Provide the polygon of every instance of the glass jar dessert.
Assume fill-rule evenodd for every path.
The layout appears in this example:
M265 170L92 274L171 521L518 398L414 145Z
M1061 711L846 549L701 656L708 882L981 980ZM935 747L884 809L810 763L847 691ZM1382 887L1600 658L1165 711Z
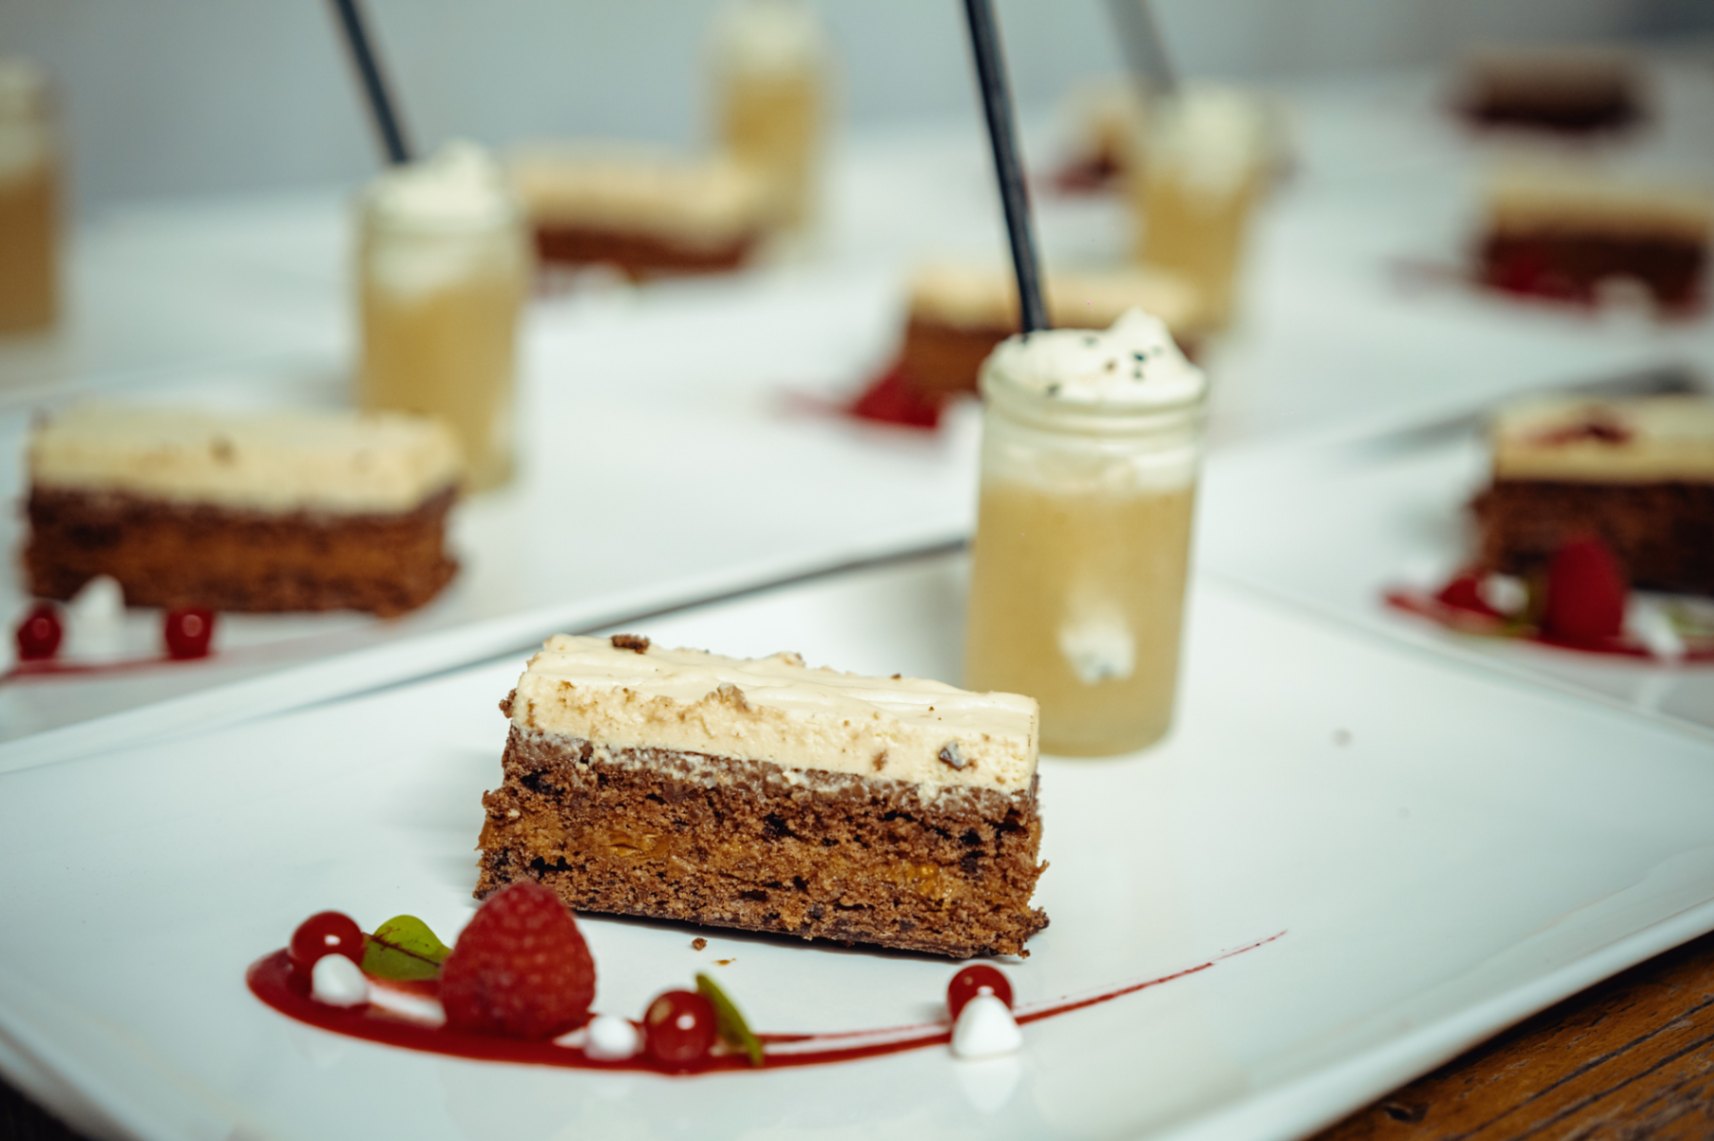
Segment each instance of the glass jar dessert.
M803 226L812 215L817 163L825 113L828 54L822 29L813 11L801 0L737 0L722 13L715 35L714 65L717 87L718 135L731 156L761 172L771 184L780 221L789 226Z
M41 70L24 60L0 59L0 333L33 332L51 328L57 320L59 304L59 236L61 197L61 145L50 85Z
M479 491L505 483L512 472L514 375L519 319L529 288L533 260L521 211L494 161L470 144L452 144L424 162L388 172L369 190L361 209L358 265L361 344L357 386L362 408L405 411L439 417L452 429L463 450L468 488Z
M1067 755L1105 755L1141 749L1163 737L1171 725L1176 694L1181 626L1206 394L1205 377L1185 359L1161 321L1133 310L1104 332L1057 330L1013 337L997 348L984 365L980 385L986 400L978 523L973 551L964 680L969 689L1021 692L1040 701L1042 750Z
M1143 155L1141 169L1131 171L1129 186L1135 230L1135 258L1141 264L1175 272L1201 291L1210 321L1216 329L1227 324L1232 313L1251 210L1264 184L1269 162L1266 123L1260 107L1242 95L1217 89L1192 90L1155 101L1149 108L1138 149Z

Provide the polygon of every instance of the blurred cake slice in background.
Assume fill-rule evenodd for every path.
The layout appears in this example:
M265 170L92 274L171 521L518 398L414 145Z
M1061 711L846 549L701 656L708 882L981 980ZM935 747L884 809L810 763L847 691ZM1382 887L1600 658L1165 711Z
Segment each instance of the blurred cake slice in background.
M634 279L664 274L729 271L745 263L777 221L778 199L766 177L753 167L724 156L692 157L638 147L540 147L517 154L510 164L511 175L534 232L538 254L544 263L566 266L611 265Z
M1599 400L1560 397L1525 400L1503 410L1491 425L1492 481L1474 504L1480 530L1480 563L1489 570L1524 575L1543 571L1554 554L1566 541L1591 535L1602 540L1624 568L1635 587L1714 595L1714 400L1696 395Z
M1636 284L1664 311L1692 309L1703 297L1710 240L1714 235L1714 195L1696 188L1652 185L1576 169L1517 168L1495 175L1486 190L1482 228L1477 253L1481 279L1506 291L1593 302L1608 284L1627 280Z
M1096 83L1091 83L1076 90L1069 100L1069 128L1073 139L1070 153L1054 179L1060 189L1070 191L1092 191L1116 188L1137 164L1136 152L1143 139L1146 123L1146 100L1134 81L1124 78L1112 78Z
M909 288L909 307L899 368L911 387L922 393L939 396L976 391L977 374L982 362L999 343L1020 330L1020 315L1015 279L1010 269L999 265L947 263L923 264L913 273ZM1053 326L1104 330L1133 307L1158 315L1184 351L1192 356L1207 333L1200 294L1182 279L1162 271L1129 267L1098 271L1050 272L1043 282Z
M1617 49L1586 47L1489 48L1472 53L1464 63L1457 106L1466 118L1478 124L1573 133L1582 133L1623 128L1643 116L1642 80L1632 56Z
M456 497L461 468L456 442L440 422L396 413L323 412L232 413L87 403L38 423L29 442L28 536L23 556L32 593L44 598L69 599L97 575L116 579L129 606L202 607L230 611L315 611L349 609L391 616L422 606L440 592L457 570L445 544L445 520Z

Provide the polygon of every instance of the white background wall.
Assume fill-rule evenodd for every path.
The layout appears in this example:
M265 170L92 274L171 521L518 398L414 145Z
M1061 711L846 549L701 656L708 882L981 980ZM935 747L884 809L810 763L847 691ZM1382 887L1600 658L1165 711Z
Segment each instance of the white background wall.
M328 8L321 0L0 0L0 53L35 56L59 77L69 111L79 200L86 206L143 197L357 181L374 167L375 149ZM598 134L689 142L703 131L701 48L718 0L368 0L370 18L419 146L462 133L497 145L529 137ZM1661 37L1714 27L1714 0L1157 0L1160 23L1184 72L1263 79L1309 72L1437 63L1474 41ZM818 0L842 61L845 112L856 127L974 112L959 0ZM1049 105L1081 77L1121 67L1104 0L997 0L1017 95L1025 108Z

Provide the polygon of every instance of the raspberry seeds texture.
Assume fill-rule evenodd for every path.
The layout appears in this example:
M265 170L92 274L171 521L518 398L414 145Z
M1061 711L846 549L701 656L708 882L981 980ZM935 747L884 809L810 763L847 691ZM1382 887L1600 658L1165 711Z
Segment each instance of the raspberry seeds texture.
M532 881L519 881L491 895L463 931L441 972L441 997L449 1027L463 1031L526 1039L548 1039L585 1024L589 1020L595 989L595 971L593 959L570 911L552 891Z

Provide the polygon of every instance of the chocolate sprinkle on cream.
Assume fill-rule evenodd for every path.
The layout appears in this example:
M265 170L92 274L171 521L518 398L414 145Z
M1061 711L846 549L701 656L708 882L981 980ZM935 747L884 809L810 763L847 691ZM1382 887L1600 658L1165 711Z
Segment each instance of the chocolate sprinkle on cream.
M643 654L647 652L650 646L650 639L645 636L630 634L617 634L610 637L611 644L618 649L631 650L639 654Z

